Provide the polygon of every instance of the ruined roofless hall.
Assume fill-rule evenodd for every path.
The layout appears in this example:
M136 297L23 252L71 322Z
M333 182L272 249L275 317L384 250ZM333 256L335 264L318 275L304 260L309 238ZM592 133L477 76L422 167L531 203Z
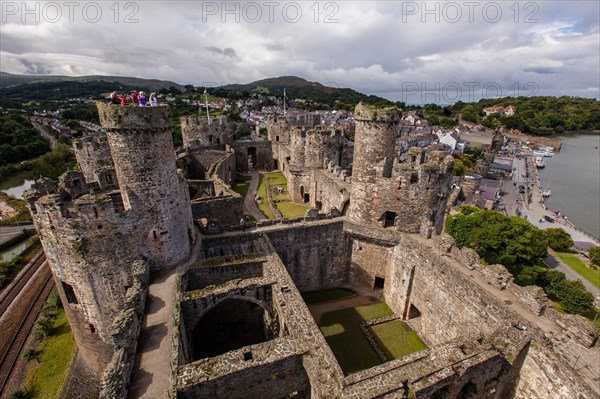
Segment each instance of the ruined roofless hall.
M102 133L73 142L80 170L67 172L56 182L41 179L26 196L83 361L94 370L99 398L147 397L158 388L162 398L421 398L426 399L592 397L598 390L570 366L576 355L590 352L597 336L572 319L546 311L547 301L539 292L506 280L500 265L484 267L474 251L457 248L450 237L440 232L452 192L453 158L438 148L410 148L402 161L398 155L398 129L403 114L397 109L357 105L355 143L348 143L340 132L315 126L314 114L291 120L271 121L278 126L265 140L254 142L236 140L237 127L222 119L214 128L188 119L188 140L198 139L175 154L167 107L135 107L98 103ZM408 322L429 348L353 374L345 374L300 293L347 286L380 298L393 310L393 318ZM222 213L242 214L243 202L228 186L235 170L248 170L250 164L273 166L286 176L291 197L314 208L310 215L294 220L269 220L240 226ZM160 300L167 327L160 338L169 351L144 350L157 331L144 327L148 303ZM174 274L167 301L148 295L153 279L165 272ZM138 359L149 355L157 370L144 382L135 376L148 374ZM193 226L201 217L215 222L214 230ZM561 325L577 334L559 335ZM224 340L233 323L236 334ZM204 193L192 200L189 193ZM515 321L527 329L514 328Z

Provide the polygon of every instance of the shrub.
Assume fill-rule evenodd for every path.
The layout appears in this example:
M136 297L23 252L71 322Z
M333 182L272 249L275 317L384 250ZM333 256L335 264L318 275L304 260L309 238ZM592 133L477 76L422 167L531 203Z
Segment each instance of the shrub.
M589 249L589 257L594 264L600 265L600 247L594 247Z
M25 389L23 388L19 388L14 390L7 396L7 399L18 399L23 398L25 397L27 393Z
M23 357L26 360L31 360L35 358L37 358L37 354L38 354L37 350L33 349L34 348L29 348L24 352Z
M563 252L568 251L574 244L573 240L569 233L565 232L562 228L549 228L544 230L544 234L548 242L548 246L556 251Z

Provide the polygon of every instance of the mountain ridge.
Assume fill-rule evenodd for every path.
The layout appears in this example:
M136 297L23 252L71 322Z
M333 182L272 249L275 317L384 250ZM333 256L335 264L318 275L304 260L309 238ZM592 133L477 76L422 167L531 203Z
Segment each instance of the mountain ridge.
M185 86L169 80L150 79L122 76L100 75L69 76L63 75L24 75L16 74L0 71L0 87L7 87L33 83L46 82L74 81L81 82L100 81L115 82L130 86L142 88L155 88L159 89L164 88L175 87L181 91Z

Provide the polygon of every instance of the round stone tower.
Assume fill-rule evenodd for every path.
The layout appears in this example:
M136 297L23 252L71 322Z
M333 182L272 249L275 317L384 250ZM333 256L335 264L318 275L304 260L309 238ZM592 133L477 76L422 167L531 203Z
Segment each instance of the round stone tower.
M97 106L102 127L106 131L125 210L136 208L145 220L145 247L148 257L153 261L154 269L167 269L175 266L188 256L195 238L187 183L177 172L170 122L167 112L167 107L129 107L98 102Z
M140 284L147 284L147 265L140 254L141 238L136 232L140 229L140 219L135 212L123 212L118 192L99 194L84 194L75 199L66 194L63 187L52 186L46 191L35 185L39 188L26 190L26 197L29 201L33 221L40 234L41 241L80 354L86 363L100 375L110 361L115 350L113 322L135 299L134 291L141 292ZM46 194L49 192L62 192L63 194Z
M354 156L352 176L352 188L348 213L350 219L358 223L369 224L377 220L381 216L373 214L376 210L375 204L385 199L379 198L378 189L381 178L391 177L395 154L395 143L399 124L402 116L400 110L394 107L382 108L377 108L359 103L355 110L355 137Z

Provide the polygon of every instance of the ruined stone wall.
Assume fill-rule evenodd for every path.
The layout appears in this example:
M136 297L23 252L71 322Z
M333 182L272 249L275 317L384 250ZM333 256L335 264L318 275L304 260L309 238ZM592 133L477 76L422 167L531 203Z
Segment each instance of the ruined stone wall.
M386 298L397 313L413 305L421 312L421 329L420 336L432 346L458 337L473 337L481 334L488 335L500 327L509 327L516 316L501 303L484 292L473 283L466 279L463 274L447 263L441 255L422 245L410 237L403 235L400 244L400 250L394 252L394 260L388 273L396 275L392 289L386 293ZM402 304L403 293L407 284L412 284L410 290L409 304ZM408 278L405 270L414 268L412 283ZM460 312L449 312L448 309L460 309Z
M588 388L582 385L580 376L569 367L564 367L559 359L547 348L533 341L529 348L523 364L521 368L518 380L514 390L512 398L517 399L536 399L559 398L589 398L594 397L594 393L590 392Z
M247 255L233 257L232 261L223 264L220 259L216 259L220 262L205 262L199 267L192 268L186 272L182 278L182 291L191 291L201 289L211 285L219 285L235 279L244 279L255 278L264 276L264 261L247 261Z
M230 185L234 178L236 160L233 151L219 151L211 150L209 151L203 151L197 154L204 164L212 163L207 167L206 176L210 178L213 185L211 194L199 192L191 201L192 214L195 219L205 218L214 223L218 223L221 226L237 226L240 220L243 216L243 199L241 195L232 190Z
M204 256L208 258L214 257L225 256L240 254L251 254L256 253L254 242L256 238L255 236L249 233L248 235L243 235L232 238L212 238L209 236L205 236L203 240Z
M347 210L349 203L351 186L347 181L350 179L344 177L341 172L337 175L331 172L327 169L321 169L314 172L314 177L316 182L315 193L315 203L320 210L324 212L328 212L333 209L337 209L342 214Z
M117 105L98 103L100 121L107 134L109 144L116 169L120 189L126 209L131 209L134 201L139 202L139 210L146 220L149 229L143 232L146 236L145 246L155 268L162 269L172 267L187 257L194 239L191 209L189 205L189 194L186 182L177 172L170 125L166 107L124 107Z
M267 233L278 254L297 287L302 292L336 287L345 284L348 278L347 263L348 243L342 231L343 222L332 222L325 224L296 226Z
M107 139L106 132L102 131L86 131L81 138L73 139L73 148L79 168L85 178L86 182L90 183L98 180L100 172L105 168L114 169L113 161L111 155L109 145Z
M303 126L307 128L314 128L320 125L320 114L305 112L307 113L293 114L289 114L285 116L275 114L267 116L265 123L267 127L267 131L268 139L273 142L280 142L286 144L290 144L290 133L292 128L295 127Z
M209 168L214 164L223 158L226 153L225 151L219 150L199 148L188 152L188 161L186 162L187 168L187 172L186 176L191 179L206 179Z
M324 129L313 129L297 128L292 128L290 145L291 153L291 158L290 163L296 168L300 167L309 168L323 168L327 163L331 162L335 165L341 165L342 161L343 144L345 140L340 130Z
M177 399L216 398L244 399L249 398L283 398L288 397L296 392L300 393L299 399L310 397L310 386L305 372L302 366L302 356L290 356L276 361L268 361L254 367L237 372L220 378L212 379L202 384L189 386L177 392Z
M285 173L287 181L287 189L290 197L293 202L301 203L305 203L305 194L308 194L309 201L307 203L312 206L315 202L314 194L316 190L316 185L314 177L314 171L301 168L295 169L289 168Z
M291 159L291 152L289 146L276 142L272 142L272 150L274 165L276 164L278 170L284 173L289 169L289 163Z
M243 216L243 199L238 193L236 196L230 195L224 195L220 197L204 198L193 200L191 206L194 219L198 219L205 218L209 220L213 220L218 221L220 226L238 226L240 220Z
M233 142L236 131L241 130L241 124L228 121L227 116L219 116L217 117L212 117L209 124L207 119L202 117L181 117L181 123L182 137L184 146L190 148L204 147L208 146L229 144Z
M351 284L368 289L375 289L375 277L385 278L387 268L389 267L392 249L377 243L370 242L370 240L358 237L352 239L351 265L350 272L350 280Z
M265 170L270 170L274 168L273 158L273 154L270 141L254 141L238 140L231 144L231 146L234 150L236 155L236 169L239 171L245 172L249 171L249 167L250 157L252 156L252 152L255 151L256 157L253 165L254 169Z

